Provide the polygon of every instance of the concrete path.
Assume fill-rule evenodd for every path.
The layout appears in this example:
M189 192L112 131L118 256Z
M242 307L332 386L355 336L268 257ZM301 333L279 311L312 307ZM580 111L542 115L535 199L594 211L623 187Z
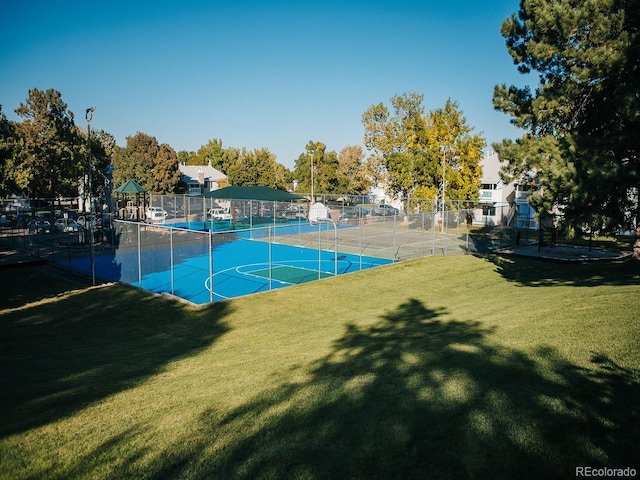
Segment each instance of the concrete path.
M533 243L516 247L509 247L501 249L496 252L500 254L543 259L556 261L573 262L598 261L606 260L607 261L624 259L631 256L632 252L617 251L594 248L590 251L588 247L564 245L559 244L554 247L546 246L539 251L537 243Z

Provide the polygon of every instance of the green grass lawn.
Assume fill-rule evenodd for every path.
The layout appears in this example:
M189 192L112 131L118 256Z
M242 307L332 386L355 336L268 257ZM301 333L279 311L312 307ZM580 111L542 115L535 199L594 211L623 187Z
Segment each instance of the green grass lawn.
M640 467L640 264L630 263L568 265L513 258L460 256L419 259L199 308L190 307L120 285L89 288L33 267L3 271L0 323L0 479L136 478L253 479L258 478L351 479L432 478L574 478L576 466Z

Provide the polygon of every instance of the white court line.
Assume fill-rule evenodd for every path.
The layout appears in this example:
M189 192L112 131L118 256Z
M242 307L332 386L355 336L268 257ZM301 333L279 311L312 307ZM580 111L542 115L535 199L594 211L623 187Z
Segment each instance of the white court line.
M241 276L257 278L262 280L265 284L269 282L269 279L262 276L252 275L251 272L245 272L240 269L250 267L264 267L260 270L270 267L268 262L263 262L261 263L246 264L228 268L215 273L207 278L204 282L205 289L214 295L216 295L224 299L229 299L234 297L228 297L219 293L212 289L210 285L213 277L217 275L224 274L233 270ZM297 266L291 264L298 263L317 264L319 261L311 259L312 260L293 260L282 263L271 264L272 267L292 267L313 272L323 273L333 275L334 272L319 270ZM353 263L352 261L338 260L338 264L345 264L349 265ZM274 280L283 285L296 285L291 283L278 280ZM332 266L336 260L322 260L321 263L331 262Z

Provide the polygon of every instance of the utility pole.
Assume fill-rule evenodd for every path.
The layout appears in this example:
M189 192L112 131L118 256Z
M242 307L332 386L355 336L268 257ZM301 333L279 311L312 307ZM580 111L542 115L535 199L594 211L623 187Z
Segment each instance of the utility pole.
M86 118L88 126L88 186L89 208L89 242L90 264L90 268L92 281L92 285L96 285L95 276L95 263L94 240L94 222L93 207L92 184L92 172L93 166L92 166L91 143L91 122L95 106L86 109Z
M445 199L446 177L446 154L451 152L452 148L447 145L441 145L440 148L443 154L442 161L442 171L441 194L441 230L443 233L445 226Z

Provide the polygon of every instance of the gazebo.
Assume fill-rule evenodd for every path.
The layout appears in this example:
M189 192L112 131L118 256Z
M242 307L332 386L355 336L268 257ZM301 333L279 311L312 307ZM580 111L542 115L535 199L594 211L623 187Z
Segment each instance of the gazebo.
M284 191L264 186L231 186L215 190L199 195L199 197L218 199L235 200L244 200L248 201L252 200L267 201L292 201L305 199L303 197Z
M304 197L285 191L263 186L230 186L208 192L197 196L203 198L208 198L216 200L226 200L246 205L248 204L249 210L248 214L244 213L243 217L248 217L249 223L249 227L253 228L254 216L257 212L253 210L253 201L268 202L273 202L273 217L275 221L275 206L277 202L291 202L299 200L304 200ZM236 223L233 207L228 212L232 214L231 221L232 226ZM255 217L260 218L259 214Z
M116 195L116 212L117 218L122 219L134 220L139 221L144 218L144 207L147 203L146 194L147 196L147 191L135 181L131 179L113 191ZM135 196L135 203L130 199ZM123 196L121 204L121 194ZM139 201L142 197L142 203Z

